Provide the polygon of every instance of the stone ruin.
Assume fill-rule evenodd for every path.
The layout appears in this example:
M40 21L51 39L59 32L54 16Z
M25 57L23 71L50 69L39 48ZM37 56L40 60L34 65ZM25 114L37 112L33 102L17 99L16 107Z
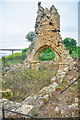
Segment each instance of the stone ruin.
M56 54L55 61L59 63L60 64L68 62L67 60L67 56L70 56L69 53L64 46L62 40L60 33L60 15L59 15L57 10L54 6L53 4L50 8L50 10L47 8L44 9L41 5L41 2L38 2L38 10L37 14L38 14L36 19L35 28L36 37L33 41L29 47L29 50L27 52L27 59L25 61L26 64L26 61L32 64L32 68L34 68L35 64L39 62L38 60L39 56L41 53L41 52L47 48L49 48L53 50L53 52L54 50Z
M52 6L49 11L46 7L45 9L42 7L40 1L38 4L38 14L36 20L35 31L37 35L37 36L33 41L29 47L29 49L27 52L27 59L25 60L25 64L31 63L31 64L34 69L35 64L39 63L38 62L38 59L40 54L44 49L49 48L50 48L56 52L56 62L57 60L60 65L60 68L57 73L51 80L51 84L43 88L35 95L27 97L25 100L20 103L15 103L15 106L14 103L12 101L8 101L4 99L1 99L0 102L1 103L0 105L4 105L6 109L7 108L10 109L10 110L31 115L34 115L32 114L36 112L34 111L39 111L40 108L46 103L47 103L54 94L54 93L56 90L56 88L65 78L69 80L75 80L79 75L78 71L78 67L76 65L76 61L70 56L68 51L66 49L63 44L62 39L59 33L60 33L60 17L56 9L52 4ZM78 104L74 103L73 105L73 103L67 107L66 108L64 111L64 113L62 111L62 104L61 107L59 109L61 110L61 114L60 112L61 117L65 117L63 116L65 115L67 118L66 109L70 108L72 110L70 111L74 110L72 109L78 107ZM10 112L8 112L7 114L6 112L6 117L10 116L14 116L14 114ZM73 73L70 77L69 72L72 70L74 74ZM64 104L64 100L63 98L63 102ZM76 115L78 116L77 113ZM73 115L70 116L75 116ZM72 113L71 111L71 115ZM78 109L77 110L78 112Z

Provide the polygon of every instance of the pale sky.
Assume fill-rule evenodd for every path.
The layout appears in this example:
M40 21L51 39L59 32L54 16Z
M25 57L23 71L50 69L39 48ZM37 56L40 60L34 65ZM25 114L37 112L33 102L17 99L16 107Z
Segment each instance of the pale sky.
M35 22L37 14L37 10L38 10L37 4L39 0L4 0L0 0L0 48L10 48L23 49L29 46L30 42L24 42L26 41L25 37L28 32L30 31L34 31ZM62 39L69 37L73 38L78 41L78 3L77 1L79 0L64 0L64 2L63 2L59 0L40 0L41 1L41 5L45 8L46 6L48 9L53 5L58 9L58 13L60 14L60 32Z

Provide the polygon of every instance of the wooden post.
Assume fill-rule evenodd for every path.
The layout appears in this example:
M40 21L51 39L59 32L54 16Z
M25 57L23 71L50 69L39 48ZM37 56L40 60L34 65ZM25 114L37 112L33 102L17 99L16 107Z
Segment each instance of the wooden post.
M4 106L2 106L2 120L6 119L5 118L4 110Z

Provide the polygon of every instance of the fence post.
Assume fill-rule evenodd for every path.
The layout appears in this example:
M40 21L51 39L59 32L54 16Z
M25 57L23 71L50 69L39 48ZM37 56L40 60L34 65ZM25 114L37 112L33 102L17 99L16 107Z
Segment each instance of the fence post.
M4 110L4 106L2 106L2 120L6 119L5 118Z
M13 59L15 58L11 57L11 64L13 64Z

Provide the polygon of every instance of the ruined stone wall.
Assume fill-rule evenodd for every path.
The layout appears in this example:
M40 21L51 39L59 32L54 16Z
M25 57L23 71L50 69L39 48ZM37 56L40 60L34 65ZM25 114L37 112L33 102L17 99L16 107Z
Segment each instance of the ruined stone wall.
M63 64L67 62L68 64L67 56L71 57L70 56L69 53L64 46L62 42L62 39L60 35L60 16L57 11L57 10L54 6L53 4L50 9L50 10L46 8L45 9L40 5L42 4L38 3L38 10L37 14L38 14L36 19L35 28L35 32L37 35L35 39L33 41L29 47L29 49L27 53L27 61L34 63L32 62L35 62L35 64L38 60L39 56L44 49L49 48L53 50L54 52L55 50L56 56L55 60L59 63L60 62L64 63ZM57 59L58 57L58 61Z
M55 32L59 32L60 30L60 17L58 13L56 8L52 5L52 6L49 11L46 7L45 10L42 6L38 5L38 15L36 19L35 32L38 34L45 33L46 36L47 34L47 32L51 32L52 31L54 35Z
M38 5L38 12L37 12L38 14L36 20L35 28L35 32L37 35L37 36L30 46L30 49L28 51L28 59L29 61L38 60L38 58L40 54L44 49L49 48L53 49L59 56L60 58L60 54L57 50L56 47L58 47L59 40L60 42L62 41L61 38L60 33L59 35L60 29L60 17L58 13L56 8L52 5L52 6L49 11L46 7L45 10L39 3ZM33 47L34 45L34 49Z

